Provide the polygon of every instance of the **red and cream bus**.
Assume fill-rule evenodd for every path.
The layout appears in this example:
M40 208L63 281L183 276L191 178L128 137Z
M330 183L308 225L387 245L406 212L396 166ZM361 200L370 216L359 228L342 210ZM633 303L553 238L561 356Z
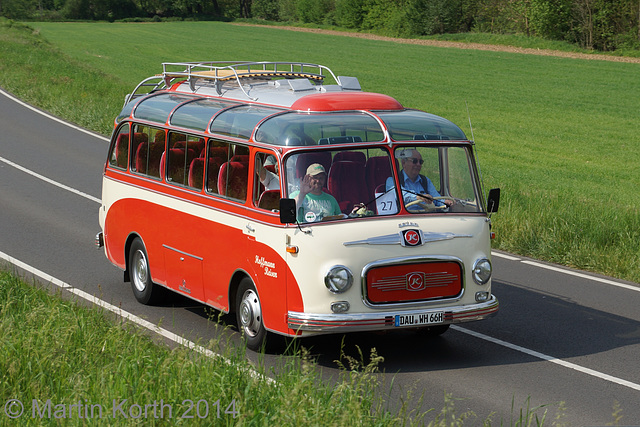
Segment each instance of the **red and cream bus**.
M99 216L101 231L95 239L113 264L123 270L139 303L152 304L168 289L227 313L235 312L239 329L250 349L260 349L269 333L298 337L321 333L419 328L427 334L441 334L453 323L481 320L498 312L498 301L491 292L490 213L498 210L499 190L493 190L484 198L472 141L451 121L422 111L406 108L390 96L362 91L357 78L337 76L327 67L314 64L283 62L210 62L202 63L164 63L162 73L142 81L128 97L116 121L103 176L102 203Z

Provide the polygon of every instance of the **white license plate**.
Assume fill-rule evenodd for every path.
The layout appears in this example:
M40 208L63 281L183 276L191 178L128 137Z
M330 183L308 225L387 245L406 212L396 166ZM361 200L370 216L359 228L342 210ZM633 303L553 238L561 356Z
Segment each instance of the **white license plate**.
M429 313L408 315L395 315L395 327L406 327L426 325L442 323L444 320L444 312L433 312Z

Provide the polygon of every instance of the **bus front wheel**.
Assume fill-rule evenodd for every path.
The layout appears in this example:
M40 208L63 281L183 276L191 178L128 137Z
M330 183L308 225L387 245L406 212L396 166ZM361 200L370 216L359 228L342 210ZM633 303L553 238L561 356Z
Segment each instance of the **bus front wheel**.
M261 349L265 343L267 332L264 326L262 315L262 310L259 297L255 288L252 282L249 278L243 278L239 285L236 296L236 316L238 328L242 335L248 348L255 351Z

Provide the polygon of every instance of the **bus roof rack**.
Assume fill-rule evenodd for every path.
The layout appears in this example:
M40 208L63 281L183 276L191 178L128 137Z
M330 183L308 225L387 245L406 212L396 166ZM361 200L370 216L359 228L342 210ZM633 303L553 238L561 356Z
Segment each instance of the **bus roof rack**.
M243 78L305 78L318 81L323 81L325 77L324 71L331 75L339 85L339 79L328 67L317 64L297 62L277 62L221 61L212 61L208 62L191 62L163 63L163 76L168 87L169 79L186 77L187 79L198 78L208 79L216 81L239 80Z
M257 100L248 95L241 83L241 79L257 79L261 80L280 79L305 79L322 84L326 76L331 76L338 86L348 90L360 90L360 85L355 77L336 76L328 67L318 64L299 62L261 62L239 61L210 61L206 62L163 62L163 73L145 79L135 88L133 92L125 97L125 104L138 97L159 90L170 87L176 81L185 79L194 93L197 79L213 81L219 95L223 82L236 81L238 86L249 99Z

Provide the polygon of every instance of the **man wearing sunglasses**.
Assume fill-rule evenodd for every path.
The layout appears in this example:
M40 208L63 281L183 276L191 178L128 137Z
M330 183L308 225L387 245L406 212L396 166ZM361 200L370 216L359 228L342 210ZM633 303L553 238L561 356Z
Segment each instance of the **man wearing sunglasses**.
M424 175L420 174L421 169L424 162L420 153L414 149L404 149L397 152L397 157L401 160L402 170L400 174L399 179L403 193L404 205L421 199L427 205L433 204L437 207L451 206L454 202L448 199L440 200L434 200L433 197L441 197L430 179ZM393 177L389 177L386 182L386 189L389 190L395 186Z

